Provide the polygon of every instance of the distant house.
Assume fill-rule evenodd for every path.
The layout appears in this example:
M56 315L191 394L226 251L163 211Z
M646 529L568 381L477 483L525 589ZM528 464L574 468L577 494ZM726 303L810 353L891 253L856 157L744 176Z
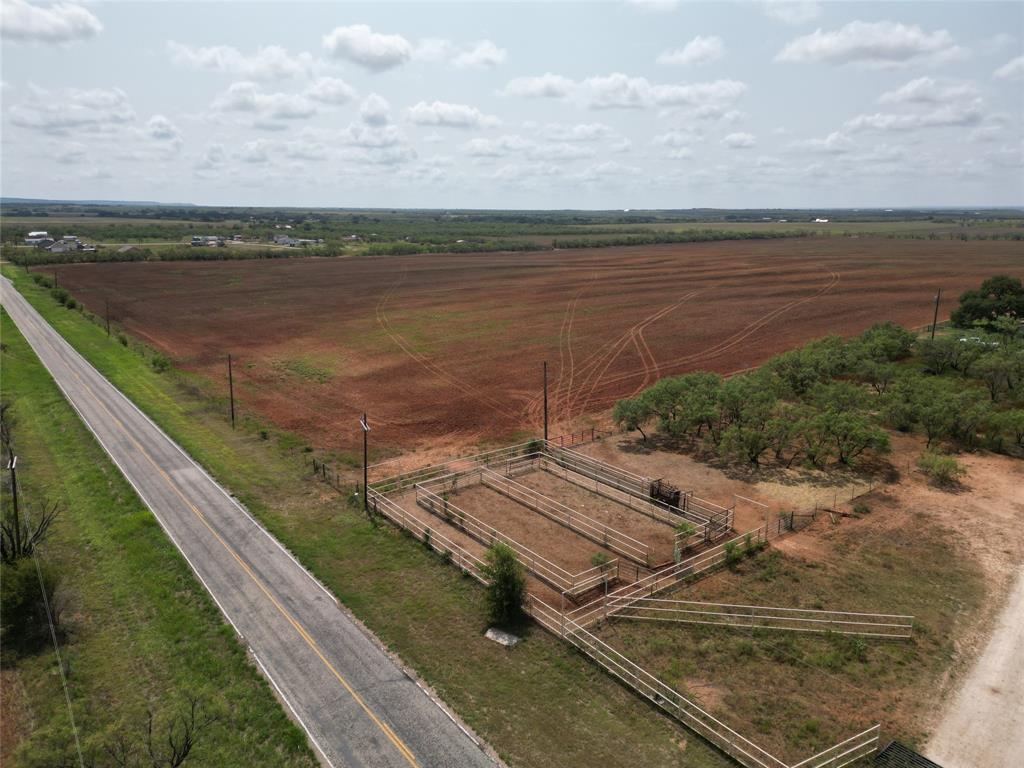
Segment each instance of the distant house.
M46 248L47 251L51 253L65 253L79 250L79 244L77 240L68 241L66 240L60 240L53 243Z
M33 246L44 247L54 242L54 238L50 237L47 231L30 231L24 239L23 241L25 245Z
M827 218L816 218L813 223L829 223L829 219Z
M300 244L300 240L286 235L282 235L274 237L274 244L291 247L295 247Z

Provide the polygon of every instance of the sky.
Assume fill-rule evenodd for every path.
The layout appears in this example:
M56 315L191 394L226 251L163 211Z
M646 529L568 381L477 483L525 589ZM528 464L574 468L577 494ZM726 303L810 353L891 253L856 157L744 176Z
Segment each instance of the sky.
M1024 206L1024 2L973 2L546 2L542 3L56 2L0 0L1 193L12 197L148 200L216 205L534 209Z

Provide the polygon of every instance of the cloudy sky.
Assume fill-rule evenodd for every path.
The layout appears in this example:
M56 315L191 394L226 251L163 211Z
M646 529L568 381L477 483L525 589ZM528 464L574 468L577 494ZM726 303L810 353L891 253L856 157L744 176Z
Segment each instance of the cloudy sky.
M130 199L208 204L399 207L543 208L1024 205L1024 3L646 2L493 3L57 2L2 0L2 193L7 196Z

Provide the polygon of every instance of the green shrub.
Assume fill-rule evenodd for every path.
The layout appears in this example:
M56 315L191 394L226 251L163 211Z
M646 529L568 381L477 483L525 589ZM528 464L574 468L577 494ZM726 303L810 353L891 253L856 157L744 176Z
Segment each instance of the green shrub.
M517 624L522 618L522 604L526 596L526 583L524 571L513 550L505 544L497 542L487 550L483 574L489 582L486 591L486 601L489 622L502 626L511 626Z
M72 310L79 306L77 302L74 298L69 297L66 302L65 305L68 309Z
M935 483L945 486L955 485L963 477L967 475L967 470L952 457L925 451L918 460L918 467L928 475Z
M70 298L70 294L66 289L60 288L52 288L50 291L50 295L59 303L66 306Z
M591 557L590 562L592 566L602 568L607 566L610 564L611 560L610 556L604 552L597 552Z
M867 504L861 502L854 505L853 510L854 514L859 516L868 514L871 510Z
M122 346L127 347L129 342L127 336L122 333L117 333L117 340Z
M729 541L724 545L725 565L731 569L735 569L735 568L743 558L743 553L735 541Z
M0 567L0 614L2 618L0 629L5 654L14 651L32 652L47 643L49 626L35 561L31 558L26 557ZM59 612L54 598L59 580L51 568L41 563L42 579L55 624L55 628L59 631Z
M150 359L150 364L153 370L159 373L162 373L170 368L171 362L167 356L161 353L157 353Z

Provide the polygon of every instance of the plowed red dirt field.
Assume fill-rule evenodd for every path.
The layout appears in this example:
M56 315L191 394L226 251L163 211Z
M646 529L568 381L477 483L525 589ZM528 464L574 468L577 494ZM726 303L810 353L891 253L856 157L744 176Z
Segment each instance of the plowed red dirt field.
M226 384L224 358L229 351L235 358L236 393L242 406L322 447L352 448L361 440L355 416L369 411L376 444L410 449L429 441L457 445L537 429L541 421L541 362L549 361L551 420L566 427L665 376L702 368L727 373L759 364L774 354L828 333L853 334L882 319L917 327L930 321L935 290L944 291L940 317L949 315L959 293L995 273L1021 274L1024 247L1013 241L902 240L874 238L811 238L516 253L264 261L86 264L57 267L59 282L99 315L109 299L113 319L173 358L178 365Z

